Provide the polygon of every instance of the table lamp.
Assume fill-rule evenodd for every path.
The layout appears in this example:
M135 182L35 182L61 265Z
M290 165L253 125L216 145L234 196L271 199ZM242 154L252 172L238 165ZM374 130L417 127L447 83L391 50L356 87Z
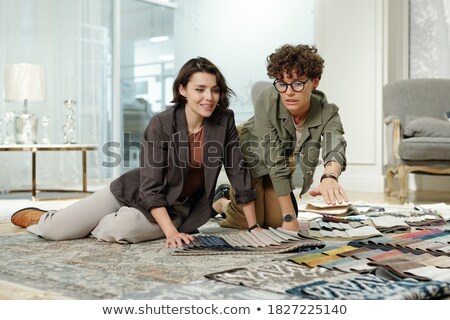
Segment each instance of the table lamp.
M46 93L45 74L44 67L40 65L22 63L18 64L7 64L5 71L5 101L20 102L24 104L24 110L15 116L15 122L16 144L27 144L36 143L37 139L37 126L38 118L35 114L28 112L28 103L43 102L46 100Z

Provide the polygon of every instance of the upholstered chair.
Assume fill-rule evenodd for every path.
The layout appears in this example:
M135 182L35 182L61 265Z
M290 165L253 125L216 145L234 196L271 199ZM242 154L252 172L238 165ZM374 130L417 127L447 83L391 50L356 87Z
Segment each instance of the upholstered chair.
M251 88L251 97L253 105L254 106L257 99L263 90L272 85L272 83L268 81L258 81L254 83L253 84Z
M446 115L450 110L450 79L407 79L386 84L383 89L383 107L386 130L387 169L386 193L392 194L394 177L399 177L399 198L402 203L406 201L408 194L408 173L422 173L436 175L450 175L450 123Z

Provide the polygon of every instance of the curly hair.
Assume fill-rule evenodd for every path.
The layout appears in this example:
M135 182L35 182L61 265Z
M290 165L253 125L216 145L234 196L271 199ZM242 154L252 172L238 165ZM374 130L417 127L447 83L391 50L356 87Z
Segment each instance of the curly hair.
M186 87L192 75L198 72L205 72L214 75L216 78L217 85L220 91L220 98L219 103L216 109L222 111L223 111L229 108L231 96L235 96L234 91L229 87L225 78L217 66L207 59L203 57L198 57L189 60L182 66L175 80L174 80L172 89L173 93L173 99L171 102L179 104L183 104L186 100L179 92L179 85Z
M316 46L302 45L292 46L294 45L285 44L267 57L267 74L270 78L281 79L283 78L283 73L286 72L290 78L295 73L299 76L305 75L309 78L320 78L321 77L324 65L324 61L317 52Z

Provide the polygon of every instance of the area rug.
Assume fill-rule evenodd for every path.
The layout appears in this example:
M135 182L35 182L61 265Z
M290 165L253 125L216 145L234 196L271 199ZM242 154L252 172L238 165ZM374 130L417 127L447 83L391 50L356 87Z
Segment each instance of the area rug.
M89 238L67 241L47 241L29 233L20 233L0 236L0 280L46 292L74 299L117 299L142 293L161 290L168 284L187 283L201 279L207 274L218 271L256 264L265 264L272 261L274 255L248 255L226 256L188 256L173 256L165 249L163 240L146 242L138 244L123 244L100 242L93 238ZM210 234L215 232L220 233L223 229L218 226L216 222L210 222L201 229ZM284 255L277 255L278 259ZM211 286L215 283L211 279ZM215 295L210 298L215 299Z
M148 299L167 300L208 300L212 299L223 300L229 300L233 299L240 300L281 300L279 299L286 300L299 299L295 295L284 293L283 294L234 285L206 279L202 279L186 283L171 284L151 289L145 292L124 294L121 298L123 299L144 300Z

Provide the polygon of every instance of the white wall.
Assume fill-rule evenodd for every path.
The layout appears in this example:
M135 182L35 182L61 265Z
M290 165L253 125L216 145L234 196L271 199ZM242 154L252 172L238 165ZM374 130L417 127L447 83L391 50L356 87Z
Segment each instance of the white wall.
M319 51L325 60L325 70L320 86L327 94L329 101L336 103L340 108L340 112L348 143L347 151L348 165L347 171L342 175L341 181L347 190L382 192L384 188L382 146L382 96L384 51L383 50L383 1L367 0L316 0L316 41Z
M233 108L242 114L237 120L245 120L252 111L248 99L249 84L258 80L267 79L265 71L265 57L276 48L285 43L301 43L316 44L320 53L325 60L325 69L319 89L325 91L329 101L338 104L346 133L348 165L347 171L343 173L341 180L346 190L373 192L383 192L385 184L384 169L384 147L382 101L382 88L385 83L408 77L408 0L312 0L304 1L292 0L266 1L248 0L244 1L234 0L219 1L203 0L178 0L179 7L176 11L175 25L177 68L187 59L200 55L208 57L223 70L232 87L239 95L239 100L234 103ZM420 176L415 175L410 180L411 187L438 189L439 183L432 186L423 182ZM322 170L317 170L316 175L320 176Z
M296 44L301 43L314 44L314 0L228 0L224 1L212 0L177 0L178 7L175 11L175 43L176 71L188 59L198 56L203 56L209 59L221 69L233 90L237 93L238 99L233 102L232 107L236 113L236 122L246 121L253 113L250 97L250 88L252 83L261 80L268 80L266 73L266 57L277 48L286 43Z
M341 180L347 190L355 190L380 192L384 190L382 146L382 113L381 96L383 81L383 5L384 1L370 0L312 0L308 1L288 0L279 1L235 0L220 1L200 0L178 0L179 7L176 11L175 26L177 68L188 59L200 55L207 57L219 66L225 74L232 87L239 95L239 100L232 107L239 112L247 109L251 115L252 110L249 104L247 92L251 83L258 80L267 79L265 67L265 58L276 48L285 43L299 43L316 44L325 61L324 74L319 88L325 91L330 102L336 103L339 107L348 142L348 168ZM246 112L243 117L237 121L248 118ZM316 174L320 175L323 170L317 170Z

